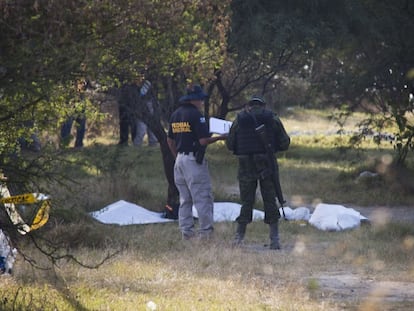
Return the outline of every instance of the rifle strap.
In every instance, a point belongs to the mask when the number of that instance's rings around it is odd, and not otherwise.
[[[257,121],[257,119],[255,115],[249,111],[246,111],[248,115],[252,118],[255,124],[255,128],[256,130],[259,125]],[[256,133],[258,137],[259,141],[262,141],[257,133],[256,131]],[[267,146],[263,143],[265,150],[267,150]],[[265,127],[266,129],[266,124],[263,124]]]
[[[286,218],[283,206],[285,202],[282,195],[281,188],[280,190],[280,198],[278,195],[278,199],[282,209],[284,219],[286,219]],[[274,165],[274,169],[273,173],[275,177],[275,179],[278,179],[278,173],[276,170],[278,166],[277,165],[277,160],[272,164],[270,162],[271,161],[270,158],[269,158],[269,165],[273,165]],[[253,114],[249,111],[247,111],[247,114],[251,116],[255,123],[255,128],[259,127],[258,126],[258,123],[256,118],[254,114]],[[268,154],[269,152],[269,157],[270,157],[270,151],[268,147],[269,146],[264,146]],[[277,188],[277,184],[276,181],[274,181],[275,189]],[[257,138],[261,141],[260,137]],[[266,127],[266,124],[263,125]],[[273,161],[275,161],[274,158]],[[280,189],[280,184],[279,187]]]
[[[246,112],[253,120],[255,124],[255,128],[257,128],[258,124],[256,116],[254,114],[247,110]]]

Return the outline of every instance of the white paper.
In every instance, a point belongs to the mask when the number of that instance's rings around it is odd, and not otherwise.
[[[222,134],[226,134],[229,133],[232,123],[233,122],[229,121],[212,117],[209,119],[209,123],[210,133]]]

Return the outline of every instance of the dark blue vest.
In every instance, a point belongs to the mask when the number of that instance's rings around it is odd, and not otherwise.
[[[263,124],[265,125],[266,133],[268,141],[271,143],[273,152],[276,152],[275,145],[275,134],[272,126],[273,118],[273,112],[264,109],[256,113],[244,111],[238,114],[238,127],[235,140],[236,144],[234,152],[237,155],[257,154],[262,153],[266,153],[265,147],[259,138],[255,130],[255,128]]]

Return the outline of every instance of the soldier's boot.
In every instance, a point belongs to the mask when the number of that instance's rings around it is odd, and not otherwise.
[[[247,224],[243,223],[242,224],[238,223],[235,238],[234,236],[233,242],[232,244],[236,246],[241,244],[243,243],[246,231]]]
[[[270,233],[269,234],[270,240],[270,244],[269,248],[271,249],[278,250],[280,249],[279,237],[278,228],[278,223],[271,223],[273,224],[269,224]]]

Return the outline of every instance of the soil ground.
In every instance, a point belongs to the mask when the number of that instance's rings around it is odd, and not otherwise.
[[[396,222],[406,222],[414,224],[414,206],[387,207],[375,206],[377,207],[370,207],[348,206],[346,207],[351,207],[358,211],[364,216],[368,218],[370,222],[375,223],[380,223],[378,224],[389,222],[391,221]]]
[[[396,281],[384,280],[378,281],[371,278],[363,278],[363,276],[345,271],[328,272],[312,277],[319,286],[319,291],[345,306],[346,302],[355,301],[359,301],[363,302],[361,306],[358,310],[414,310],[414,282]],[[414,207],[361,207],[353,206],[354,209],[360,212],[363,216],[367,217],[370,223],[375,224],[382,224],[390,221],[414,224]],[[407,270],[411,269],[408,266]]]
[[[399,281],[383,279],[379,281],[373,278],[367,278],[356,273],[347,271],[345,270],[328,271],[313,276],[304,282],[317,284],[317,291],[319,298],[327,298],[336,302],[340,310],[351,310],[355,309],[349,305],[355,306],[356,300],[360,306],[357,310],[414,310],[414,282]],[[373,224],[382,224],[388,222],[397,222],[414,224],[414,207],[368,207],[348,206],[346,207],[351,207],[360,212],[362,216],[368,217],[368,223]],[[255,244],[249,244],[241,246],[248,252],[267,252],[271,251],[265,245]],[[283,245],[282,252],[294,252],[294,247],[291,245]],[[314,249],[318,249],[318,251],[323,251],[324,245],[315,245]]]

